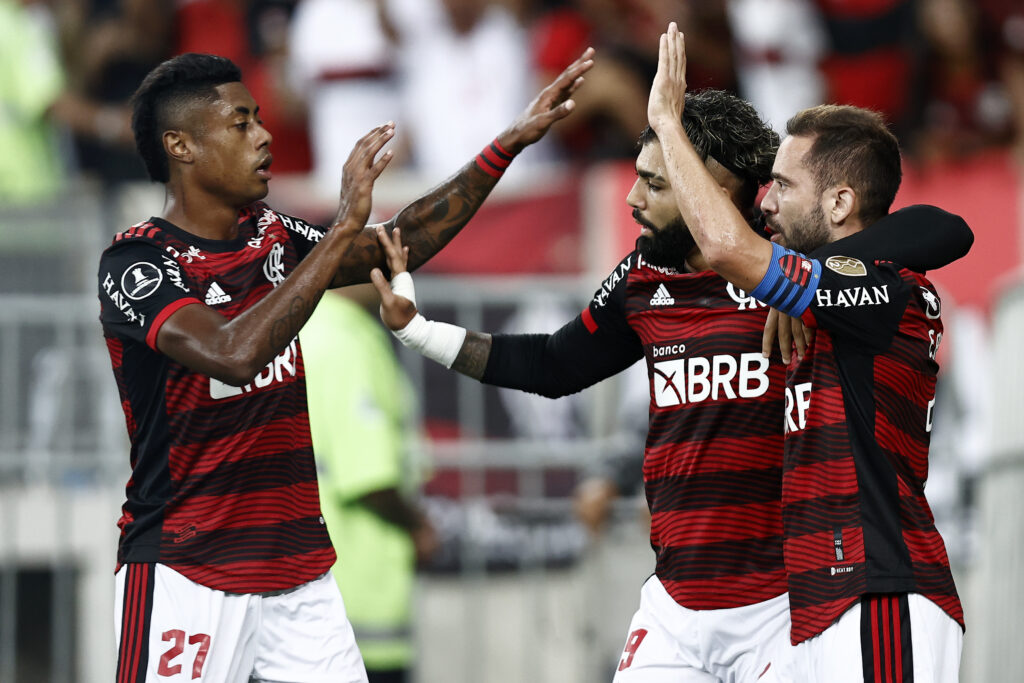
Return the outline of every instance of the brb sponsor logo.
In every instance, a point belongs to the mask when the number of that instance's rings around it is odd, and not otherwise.
[[[656,358],[660,357],[675,356],[684,353],[686,348],[684,344],[671,344],[660,346],[656,345],[652,347],[652,356]]]
[[[765,394],[769,387],[768,371],[769,361],[759,353],[744,353],[737,357],[728,355],[682,358],[655,362],[653,368],[653,384],[656,406],[669,407],[715,400],[759,397]],[[667,354],[673,347],[654,347],[654,356]]]
[[[799,431],[805,429],[807,424],[807,415],[810,405],[812,386],[812,382],[804,382],[791,387],[787,386],[785,392],[785,432],[787,433]]]
[[[297,342],[294,338],[288,346],[265,367],[251,382],[240,387],[232,386],[211,377],[210,382],[210,397],[215,400],[247,394],[269,386],[293,380],[297,373]]]

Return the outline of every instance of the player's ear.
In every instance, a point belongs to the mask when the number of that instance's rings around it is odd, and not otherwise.
[[[194,159],[191,136],[183,130],[168,130],[163,133],[162,139],[165,151],[169,159],[185,164],[189,164],[193,163]]]
[[[850,186],[836,186],[828,191],[828,196],[829,218],[833,224],[840,224],[852,216],[856,202],[856,193]]]

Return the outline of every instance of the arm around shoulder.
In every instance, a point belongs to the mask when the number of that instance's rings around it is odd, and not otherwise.
[[[963,218],[931,205],[912,205],[893,212],[877,221],[865,229],[816,250],[813,255],[819,257],[834,255],[851,256],[865,261],[888,260],[920,273],[943,267],[965,256],[973,245],[974,233]]]

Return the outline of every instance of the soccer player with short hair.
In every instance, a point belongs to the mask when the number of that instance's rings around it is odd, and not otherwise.
[[[487,383],[556,397],[578,392],[645,358],[650,379],[650,423],[643,464],[645,491],[652,517],[651,543],[656,555],[655,573],[645,584],[614,679],[618,681],[785,681],[789,654],[789,612],[783,556],[781,503],[785,365],[761,356],[761,339],[768,308],[709,269],[681,217],[666,169],[659,137],[650,129],[643,132],[636,167],[638,178],[626,199],[641,230],[636,250],[624,258],[603,283],[583,313],[553,334],[489,335],[427,320],[416,311],[410,276],[404,274],[402,242],[381,234],[395,278],[390,287],[379,270],[371,274],[382,296],[382,317],[403,343],[464,374]],[[713,191],[739,211],[749,237],[770,244],[752,229],[758,187],[768,182],[779,138],[748,103],[721,90],[690,93],[680,120],[698,149],[702,165],[714,179]],[[920,252],[919,268],[944,266],[966,229],[961,219],[930,207],[915,207],[895,214],[860,237],[908,258]],[[890,235],[915,235],[894,248]],[[935,254],[919,249],[935,243]]]
[[[721,195],[679,120],[687,105],[684,39],[673,22],[661,39],[659,67],[651,93],[648,118],[660,137],[679,208],[710,266],[733,284],[787,314],[798,317],[817,332],[803,356],[789,365],[786,382],[785,445],[783,463],[782,510],[794,649],[794,679],[810,683],[957,682],[964,620],[944,546],[924,494],[939,345],[942,337],[941,302],[931,282],[883,249],[855,247],[856,239],[883,222],[902,179],[899,145],[879,114],[855,107],[823,105],[798,112],[789,122],[772,171],[773,183],[760,205],[776,235],[771,244],[750,236],[742,216]]]
[[[321,516],[307,410],[301,347],[296,337],[326,288],[367,281],[371,268],[387,267],[373,226],[367,227],[373,184],[391,157],[381,150],[395,130],[388,122],[359,139],[344,167],[339,211],[332,225],[323,228],[280,213],[260,201],[268,192],[271,136],[260,121],[258,107],[229,59],[188,53],[165,62],[150,72],[134,96],[133,126],[138,149],[153,179],[166,185],[164,213],[117,234],[98,264],[100,317],[128,427],[132,468],[121,518],[117,576],[118,682],[155,681],[178,675],[220,681],[366,681],[366,674],[336,585],[328,571],[336,558]],[[411,243],[410,260],[421,265],[457,234],[482,203],[516,153],[541,138],[551,125],[573,111],[571,95],[592,63],[589,49],[542,92],[482,155],[379,227],[383,230],[402,229]]]

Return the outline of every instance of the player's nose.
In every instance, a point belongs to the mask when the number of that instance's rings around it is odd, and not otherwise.
[[[260,133],[257,144],[258,148],[262,148],[271,144],[273,140],[273,136],[266,127],[259,123],[259,129]]]
[[[773,214],[777,212],[776,184],[773,181],[772,183],[762,199],[760,206],[762,212],[768,214]]]
[[[640,191],[640,179],[637,179],[627,195],[626,201],[629,206],[635,209],[643,209],[643,204],[642,194]]]

